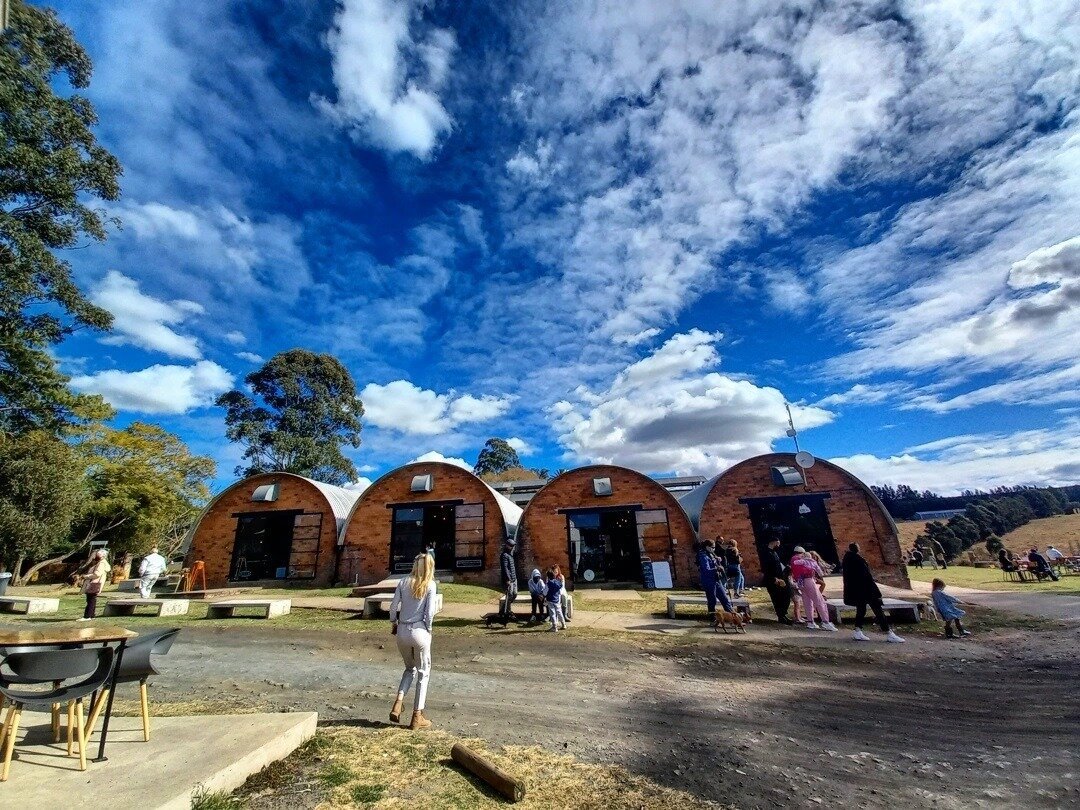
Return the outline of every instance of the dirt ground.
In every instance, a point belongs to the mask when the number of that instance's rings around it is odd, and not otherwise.
[[[906,645],[855,645],[844,636],[781,630],[773,623],[758,622],[749,636],[613,637],[497,630],[481,637],[437,632],[427,714],[443,729],[460,736],[485,738],[490,745],[537,745],[593,763],[611,763],[698,797],[701,801],[745,808],[813,806],[1056,807],[1080,804],[1080,770],[1075,753],[1080,743],[1080,632],[999,630],[960,641],[915,636]],[[318,710],[322,725],[379,726],[384,722],[401,669],[393,638],[246,626],[204,629],[186,626],[152,692],[155,702],[218,709]]]

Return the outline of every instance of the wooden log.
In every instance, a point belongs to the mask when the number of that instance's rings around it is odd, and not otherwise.
[[[461,743],[455,743],[451,750],[451,759],[471,773],[481,779],[510,801],[515,803],[523,800],[526,792],[524,784],[510,775],[476,752]]]

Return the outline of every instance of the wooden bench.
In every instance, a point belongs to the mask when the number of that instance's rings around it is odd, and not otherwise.
[[[104,615],[109,616],[116,615],[131,616],[136,615],[137,608],[145,607],[150,609],[146,615],[159,616],[186,615],[189,610],[190,601],[186,599],[162,599],[122,598],[109,600],[104,607]]]
[[[667,599],[667,614],[670,619],[676,619],[676,607],[680,605],[709,606],[706,596],[674,594],[668,594]],[[736,612],[745,617],[748,621],[752,621],[752,614],[749,600],[744,598],[731,599],[732,605]]]
[[[884,598],[881,603],[885,612],[892,620],[901,617],[914,623],[918,623],[924,613],[929,614],[933,611],[926,602],[919,602],[903,600],[892,598]],[[842,599],[828,599],[827,604],[830,620],[838,625],[842,623],[841,615],[848,613],[852,614],[856,613],[856,608],[845,604]],[[872,619],[872,610],[868,612]]]
[[[209,603],[207,607],[207,618],[232,618],[236,617],[235,611],[239,609],[255,609],[262,613],[261,618],[268,619],[289,614],[291,610],[291,599],[235,599],[233,600],[222,600]]]
[[[566,592],[566,612],[565,619],[572,620],[573,614],[573,594]],[[519,593],[514,603],[516,605],[523,602],[525,606],[531,607],[531,598],[529,592]],[[499,613],[505,613],[505,594],[499,599]]]
[[[364,598],[363,617],[366,619],[375,618],[378,612],[387,613],[389,609],[389,604],[392,600],[394,595],[391,591],[369,595]],[[435,593],[435,614],[442,612],[443,606],[443,595],[439,593]]]
[[[0,600],[0,613],[21,613],[26,615],[55,613],[59,611],[60,602],[59,598],[17,596],[2,596]]]

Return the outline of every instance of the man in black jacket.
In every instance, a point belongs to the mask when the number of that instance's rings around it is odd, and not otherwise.
[[[502,579],[505,594],[504,607],[504,614],[509,619],[513,619],[512,605],[518,593],[518,581],[515,562],[513,554],[516,542],[508,538],[504,545],[500,560]]]
[[[772,601],[779,622],[790,625],[794,623],[787,616],[787,612],[791,602],[791,591],[787,578],[788,574],[787,567],[780,558],[778,551],[781,542],[777,539],[773,539],[768,542],[766,551],[762,558],[763,584],[766,588]]]
[[[844,603],[856,607],[854,641],[867,641],[871,640],[862,632],[867,606],[872,609],[875,619],[889,642],[901,643],[906,640],[897,635],[890,627],[884,612],[881,593],[874,579],[868,562],[862,557],[857,543],[851,543],[842,563],[843,593]]]

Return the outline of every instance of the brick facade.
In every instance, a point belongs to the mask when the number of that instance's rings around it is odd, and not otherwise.
[[[326,498],[313,484],[299,476],[280,473],[273,473],[246,478],[230,486],[215,499],[194,528],[186,565],[200,559],[205,563],[207,588],[222,588],[228,585],[238,520],[234,515],[244,513],[299,510],[304,513],[297,526],[315,524],[321,518],[318,545],[317,569],[315,578],[302,580],[315,586],[326,586],[334,583],[336,562],[337,524],[331,507]],[[279,487],[277,501],[258,504],[251,501],[252,494],[258,486],[276,483]]]
[[[703,539],[727,538],[737,540],[743,559],[743,566],[748,586],[758,584],[761,577],[759,559],[748,506],[739,500],[743,498],[789,496],[807,493],[828,493],[829,497],[824,502],[840,559],[850,542],[858,542],[861,550],[880,582],[901,587],[910,587],[895,526],[882,505],[857,478],[834,464],[820,460],[806,472],[806,486],[775,486],[771,479],[770,468],[777,466],[795,466],[793,454],[769,454],[746,460],[730,468],[719,477],[705,501],[699,519],[699,536]]]
[[[342,581],[369,584],[385,578],[390,572],[390,551],[393,511],[387,504],[406,504],[460,500],[466,503],[484,503],[484,567],[480,571],[454,571],[455,582],[494,585],[500,585],[499,556],[506,534],[506,526],[502,512],[493,492],[473,473],[457,466],[440,462],[421,462],[403,466],[383,476],[365,490],[354,506],[346,526],[339,575]],[[414,476],[432,474],[434,481],[433,492],[411,492],[410,487]]]
[[[569,582],[573,581],[567,530],[567,515],[559,509],[606,508],[640,505],[642,509],[666,509],[670,536],[674,543],[674,554],[666,536],[645,539],[645,552],[655,562],[666,560],[672,563],[673,577],[676,586],[688,587],[693,566],[692,549],[694,534],[691,524],[675,498],[659,484],[642,474],[627,468],[609,465],[594,465],[573,470],[557,477],[541,489],[526,506],[518,532],[519,554],[519,570],[524,577],[534,567],[543,569],[554,564],[560,565]],[[611,478],[612,494],[608,496],[596,496],[593,490],[593,478]]]

